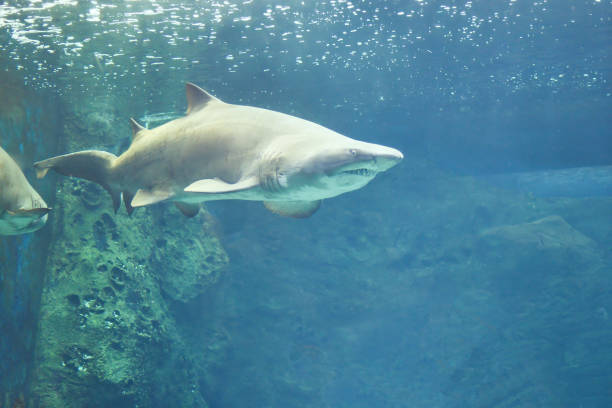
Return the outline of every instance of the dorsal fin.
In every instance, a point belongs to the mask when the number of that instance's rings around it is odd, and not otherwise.
[[[132,141],[134,141],[140,136],[147,130],[144,126],[140,125],[134,118],[130,118],[130,122],[133,134],[132,135]]]
[[[186,94],[187,98],[188,106],[186,113],[187,115],[200,109],[206,106],[209,102],[214,101],[221,101],[208,93],[199,87],[192,83],[188,82],[186,85]]]
[[[130,124],[132,127],[132,139],[135,139],[137,134],[142,130],[146,130],[147,128],[141,125],[140,123],[136,122],[136,119],[132,118],[130,118]]]

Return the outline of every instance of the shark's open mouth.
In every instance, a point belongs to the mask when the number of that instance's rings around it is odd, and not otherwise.
[[[357,169],[345,170],[340,173],[345,174],[350,174],[362,176],[366,176],[368,177],[373,176],[377,173],[375,171],[370,169],[364,168],[359,168]]]

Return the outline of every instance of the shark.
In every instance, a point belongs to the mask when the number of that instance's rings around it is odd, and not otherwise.
[[[43,227],[46,223],[50,209],[40,195],[31,185],[26,178],[19,166],[8,153],[0,147],[0,235],[18,235],[33,232]]]
[[[128,149],[119,156],[104,151],[88,150],[63,155],[36,162],[34,166],[39,178],[44,177],[50,169],[62,175],[78,177],[98,183],[110,194],[116,213],[122,200],[129,215],[136,208],[170,200],[185,215],[191,217],[198,213],[201,202],[226,199],[261,201],[268,210],[280,215],[298,218],[310,217],[319,208],[322,200],[364,187],[377,175],[398,164],[404,158],[399,149],[352,139],[313,122],[276,111],[250,106],[232,104],[224,102],[192,83],[186,83],[187,110],[185,115],[148,130],[131,118],[132,140]]]

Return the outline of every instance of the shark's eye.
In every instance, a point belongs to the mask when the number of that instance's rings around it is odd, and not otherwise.
[[[357,155],[357,151],[354,149],[349,149],[349,151],[351,155],[351,156],[356,157]]]

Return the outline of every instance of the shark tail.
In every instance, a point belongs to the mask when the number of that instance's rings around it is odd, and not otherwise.
[[[121,202],[121,190],[113,187],[111,181],[111,170],[113,162],[117,157],[111,153],[95,150],[87,150],[59,156],[34,163],[34,167],[38,178],[44,177],[50,169],[55,171],[60,174],[67,176],[73,176],[95,182],[102,186],[111,196],[113,203],[114,211],[117,212]]]

